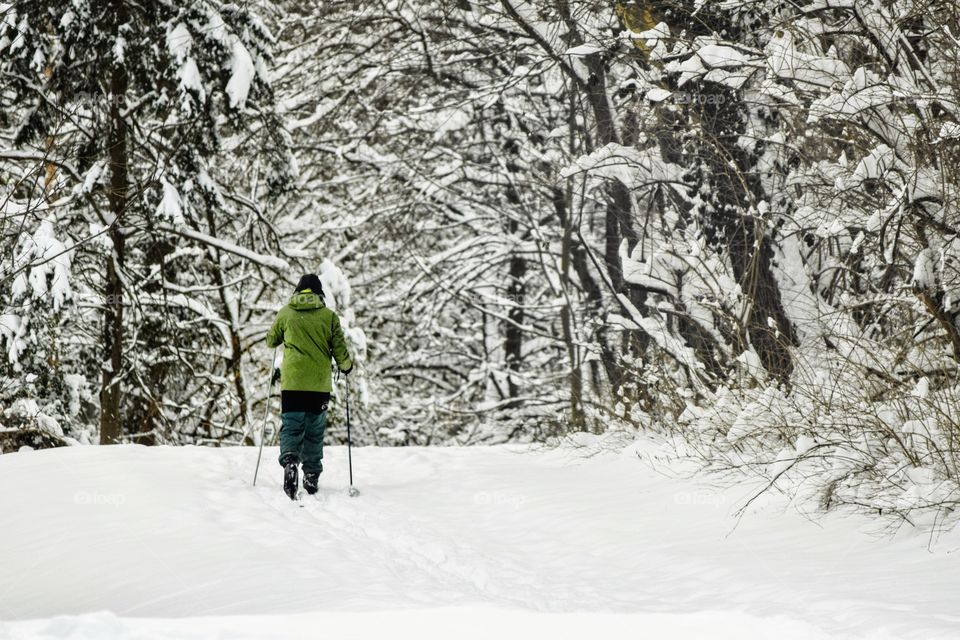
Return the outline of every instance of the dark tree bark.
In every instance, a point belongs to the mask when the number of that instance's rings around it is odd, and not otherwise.
[[[558,187],[554,187],[551,192],[551,199],[558,218],[563,228],[560,256],[561,262],[560,276],[561,286],[567,297],[561,312],[561,327],[570,367],[569,382],[570,427],[574,431],[582,431],[585,426],[585,416],[583,410],[583,384],[579,350],[574,338],[573,325],[573,312],[569,295],[571,281],[570,276],[573,251],[573,229],[568,211],[569,189],[567,193]]]
[[[703,81],[696,87],[703,99],[696,101],[701,132],[696,168],[693,183],[705,185],[703,195],[710,204],[710,210],[698,212],[710,239],[720,251],[726,251],[735,278],[745,298],[746,312],[743,323],[746,334],[738,348],[745,349],[748,343],[752,345],[767,372],[785,382],[794,368],[790,348],[797,343],[794,330],[783,308],[779,286],[773,274],[773,253],[772,242],[764,220],[753,217],[749,212],[757,203],[769,200],[753,167],[762,148],[749,153],[737,143],[745,128],[746,108],[736,93],[722,86]]]
[[[112,444],[120,442],[123,434],[122,399],[120,380],[123,362],[123,305],[124,288],[120,273],[123,268],[125,255],[125,240],[122,223],[127,202],[129,186],[128,171],[127,125],[122,112],[128,85],[127,73],[121,64],[112,69],[110,78],[109,109],[110,128],[108,138],[110,180],[108,194],[110,209],[113,218],[109,234],[113,248],[106,265],[105,309],[103,333],[103,341],[106,358],[103,366],[100,396],[101,411],[100,420],[100,444]],[[112,28],[119,33],[120,27],[128,21],[127,4],[121,1],[114,3],[115,8],[112,13]]]
[[[600,53],[589,55],[583,59],[588,71],[586,82],[562,55],[553,49],[534,28],[521,17],[511,3],[504,1],[503,6],[507,14],[549,55],[553,56],[570,81],[585,97],[594,123],[595,135],[591,137],[587,131],[582,133],[585,140],[592,140],[593,144],[585,145],[588,152],[611,143],[631,144],[630,140],[623,138],[617,129],[617,123],[608,94],[605,61]],[[643,309],[647,294],[641,288],[624,284],[619,252],[620,243],[625,236],[631,249],[635,246],[638,236],[632,223],[632,201],[629,189],[619,180],[611,180],[607,186],[607,201],[604,224],[604,263],[614,295],[626,294],[637,309]],[[613,392],[616,396],[624,382],[625,373],[620,360],[609,346],[605,329],[597,335],[603,349],[602,362]],[[555,6],[569,29],[566,39],[569,44],[576,46],[585,42],[567,2],[558,0]],[[636,329],[626,337],[626,347],[640,351],[650,338],[642,330]],[[577,108],[574,100],[572,108]]]
[[[522,257],[515,255],[510,258],[508,278],[509,283],[507,292],[508,298],[512,304],[507,313],[508,321],[505,331],[505,359],[508,376],[508,393],[513,400],[520,396],[520,388],[518,384],[520,370],[522,362],[523,333],[521,326],[524,321],[524,310],[522,305],[524,298],[524,279],[527,269],[526,262]]]
[[[525,316],[524,312],[525,280],[527,269],[526,259],[519,253],[514,251],[509,259],[507,297],[510,303],[507,313],[508,322],[506,323],[504,340],[505,362],[507,373],[507,392],[512,401],[507,405],[512,408],[519,404],[520,387],[518,383],[523,357],[523,333],[522,326]],[[520,193],[511,181],[506,193],[507,200],[510,204],[517,205],[521,202]],[[511,238],[515,238],[520,230],[517,221],[511,219],[506,227]],[[516,168],[509,162],[506,169],[512,174]]]

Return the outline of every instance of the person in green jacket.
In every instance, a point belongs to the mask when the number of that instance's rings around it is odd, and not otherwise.
[[[295,499],[298,482],[298,464],[302,464],[304,488],[311,494],[317,493],[320,473],[322,473],[323,441],[328,405],[332,388],[332,361],[334,360],[342,373],[349,374],[353,367],[338,315],[325,306],[322,286],[317,275],[308,273],[301,278],[289,303],[280,310],[266,337],[267,344],[273,348],[284,345],[284,356],[279,375],[281,386],[282,423],[280,435],[280,463],[284,468],[284,490],[291,499]]]

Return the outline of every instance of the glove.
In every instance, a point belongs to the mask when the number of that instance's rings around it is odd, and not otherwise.
[[[341,373],[344,375],[348,375],[353,371],[354,367],[352,364],[351,367],[345,370],[341,370]]]
[[[280,381],[281,377],[281,371],[279,368],[275,368],[272,375],[271,384],[272,385]]]

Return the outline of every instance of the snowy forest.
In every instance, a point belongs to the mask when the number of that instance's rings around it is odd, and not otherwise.
[[[318,273],[358,361],[355,441],[380,445],[548,443],[573,433],[655,434],[709,469],[749,474],[827,510],[840,506],[943,527],[960,501],[960,7],[952,0],[636,0],[414,0],[330,1],[14,0],[0,5],[0,450],[78,444],[256,444],[264,415],[272,438],[279,421],[269,382],[275,358],[263,337],[302,273]],[[335,422],[328,437],[341,443],[343,429]]]

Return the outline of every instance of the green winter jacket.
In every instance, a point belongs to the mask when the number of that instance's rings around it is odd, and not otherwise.
[[[281,368],[281,389],[285,391],[300,391],[331,392],[331,358],[335,359],[339,368],[348,372],[353,366],[337,314],[326,307],[321,297],[308,289],[294,294],[287,305],[280,310],[266,338],[267,343],[271,348],[284,344],[284,356]]]

